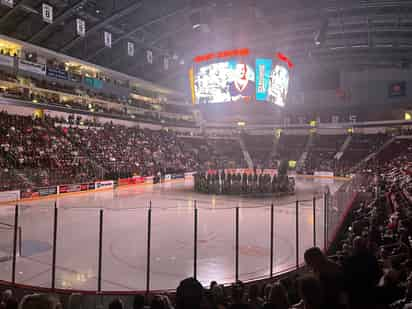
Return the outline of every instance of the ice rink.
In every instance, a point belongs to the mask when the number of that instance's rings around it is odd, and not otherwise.
[[[299,258],[302,262],[304,249],[313,246],[313,218],[312,197],[317,194],[316,229],[318,247],[323,245],[323,206],[322,193],[328,185],[332,194],[343,183],[337,181],[325,183],[310,179],[296,179],[296,195],[274,199],[266,198],[243,198],[231,196],[214,196],[193,193],[191,180],[163,184],[123,188],[117,190],[67,196],[61,198],[20,203],[19,225],[22,229],[22,251],[16,263],[16,283],[46,287],[51,287],[51,277],[54,207],[55,200],[58,207],[57,251],[56,260],[56,287],[86,290],[97,290],[99,232],[99,209],[104,209],[102,263],[102,289],[106,291],[121,291],[146,290],[147,232],[148,204],[152,201],[152,217],[150,286],[152,290],[174,289],[182,279],[193,275],[194,221],[194,199],[198,208],[198,243],[197,277],[206,286],[212,279],[222,283],[233,281],[235,276],[235,208],[239,205],[239,279],[246,280],[269,276],[270,254],[270,206],[273,201],[275,206],[274,221],[274,272],[281,272],[296,266],[296,229],[295,200],[306,200],[299,203]],[[15,207],[3,205],[0,209],[0,219],[2,223],[13,224]],[[8,260],[0,263],[0,279],[10,281],[12,262]],[[9,239],[10,248],[1,248],[11,250],[13,235],[11,231],[2,231],[3,243],[5,238]]]

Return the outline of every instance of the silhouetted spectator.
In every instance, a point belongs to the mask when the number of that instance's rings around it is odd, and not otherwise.
[[[259,297],[259,286],[256,284],[252,284],[249,288],[249,300],[250,308],[253,309],[259,309],[263,307],[264,300]]]
[[[119,299],[114,299],[114,300],[110,302],[109,307],[109,309],[123,309],[124,307],[123,302]]]
[[[307,275],[303,277],[298,280],[298,286],[299,294],[302,300],[299,304],[292,307],[294,308],[313,309],[321,309],[338,308],[336,307],[330,307],[325,305],[320,281],[316,277]]]
[[[18,307],[18,303],[17,299],[13,298],[15,297],[10,297],[5,303],[5,307],[3,308],[8,309],[17,309]]]
[[[319,280],[324,298],[325,307],[338,308],[341,306],[343,297],[343,279],[344,279],[342,271],[339,265],[329,260],[318,247],[314,247],[307,250],[304,254],[304,258],[306,263],[309,267],[313,269],[315,275]]]
[[[145,303],[145,298],[144,296],[139,294],[140,295],[135,295],[133,303],[133,309],[142,309],[144,307]]]
[[[203,298],[203,288],[201,284],[197,280],[193,278],[188,278],[181,281],[176,291],[176,309],[196,309],[200,308]]]
[[[19,309],[62,309],[62,307],[58,299],[55,297],[51,295],[45,294],[34,294],[32,295],[26,295],[21,301],[19,305]]]
[[[365,240],[358,236],[353,239],[353,249],[352,253],[344,262],[345,288],[348,293],[349,301],[351,308],[365,308],[372,305],[376,302],[374,295],[375,290],[382,273],[377,260],[376,257],[367,250]]]
[[[280,283],[276,283],[272,285],[268,302],[265,303],[263,308],[266,309],[288,309],[290,305],[289,302],[286,290],[285,289]]]
[[[244,300],[244,287],[242,282],[238,282],[234,284],[233,284],[231,288],[232,294],[232,303],[229,307],[229,309],[247,309],[251,308],[248,303]]]

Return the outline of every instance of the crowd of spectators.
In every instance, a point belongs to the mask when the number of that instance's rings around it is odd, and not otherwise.
[[[3,111],[0,115],[0,166],[2,177],[1,190],[23,187],[32,186],[38,187],[107,179],[127,178],[134,175],[151,176],[160,173],[180,173],[211,169],[238,168],[248,168],[238,138],[181,135],[165,130],[156,131],[137,127],[128,127],[111,123],[101,124],[71,117],[67,119],[46,117],[42,119],[25,116],[9,115]],[[305,173],[310,173],[316,170],[333,171],[337,174],[346,175],[350,168],[361,159],[360,153],[365,156],[379,148],[390,136],[377,134],[365,136],[354,135],[343,156],[344,160],[337,160],[334,156],[347,136],[315,136],[313,145],[309,150]],[[249,136],[244,137],[246,147],[249,151],[255,166],[265,168],[275,168],[280,159],[297,160],[307,144],[308,136],[281,135],[276,148],[272,136],[268,136],[263,140]],[[397,147],[395,142],[388,150]],[[258,152],[253,147],[260,144]],[[353,152],[356,158],[352,160]]]
[[[77,126],[78,119],[51,118],[46,116],[42,119],[29,116],[10,115],[4,112],[0,112],[0,168],[2,177],[0,182],[2,190],[18,189],[27,186],[40,187],[63,184],[78,183],[106,179],[128,178],[135,175],[146,176],[153,176],[158,174],[181,173],[211,168],[238,167],[242,165],[242,153],[237,140],[208,140],[205,144],[204,139],[189,139],[177,136],[174,132],[163,130],[156,131],[137,127],[129,127],[107,123],[103,125],[95,123],[86,123]]]

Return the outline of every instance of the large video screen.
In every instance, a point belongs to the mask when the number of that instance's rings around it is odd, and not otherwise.
[[[247,62],[239,59],[230,59],[232,60],[221,62],[211,63],[199,66],[195,76],[194,85],[195,97],[198,104],[211,103],[220,103],[243,100],[252,100],[255,96],[255,77],[254,66]]]
[[[270,59],[262,58],[258,58],[256,61],[256,101],[266,101],[281,107],[285,107],[289,86],[289,71],[286,65],[279,61]]]
[[[289,86],[289,64],[278,57],[271,58],[260,58],[254,59],[250,57],[239,57],[229,59],[225,61],[221,59],[196,64],[193,71],[192,82],[193,99],[195,104],[200,104],[221,103],[242,101],[251,102],[268,102],[281,107],[285,107]]]

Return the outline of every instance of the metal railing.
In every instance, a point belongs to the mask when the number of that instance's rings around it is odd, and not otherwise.
[[[95,208],[60,206],[50,201],[48,206],[41,206],[20,204],[8,209],[0,218],[13,221],[14,231],[12,260],[0,263],[0,279],[3,285],[13,285],[25,291],[42,290],[64,295],[77,291],[95,299],[98,295],[101,302],[109,301],[113,295],[121,296],[129,303],[135,293],[146,293],[162,290],[174,290],[181,279],[192,276],[206,285],[213,279],[221,283],[229,283],[237,280],[250,281],[271,278],[299,268],[304,261],[303,257],[305,249],[316,246],[326,249],[330,245],[340,224],[350,208],[361,182],[354,178],[333,194],[326,193],[307,200],[302,200],[280,205],[274,204],[252,207],[215,208],[198,201],[187,201],[187,207],[182,206],[166,208],[156,207],[150,203],[147,208],[122,209],[118,208]],[[23,248],[20,257],[17,253],[18,226],[22,227]]]

